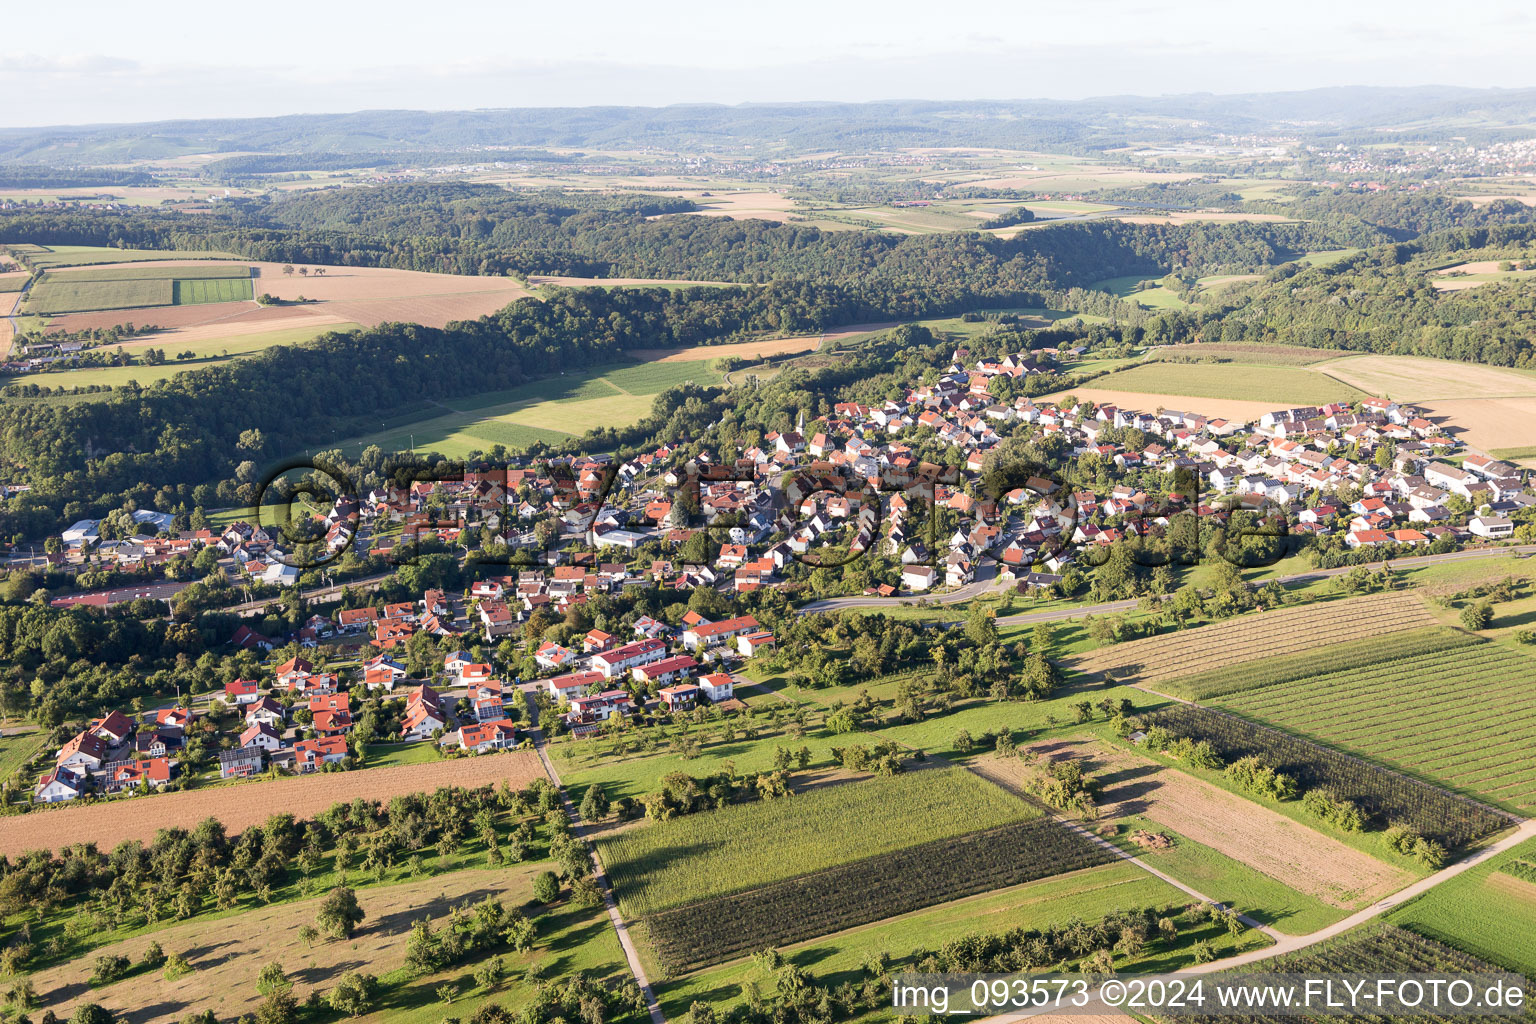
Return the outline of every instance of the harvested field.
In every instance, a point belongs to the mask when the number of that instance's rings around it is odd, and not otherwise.
[[[512,278],[440,274],[380,268],[326,267],[325,275],[284,275],[283,264],[251,261],[228,264],[173,259],[135,262],[135,273],[186,267],[209,271],[215,267],[231,265],[254,270],[253,292],[291,301],[302,297],[317,303],[304,309],[368,327],[392,320],[441,327],[454,320],[471,319],[493,313],[519,298],[530,297],[531,293]],[[73,330],[83,326],[105,326],[126,321],[151,322],[165,326],[188,326],[205,320],[166,320],[158,309],[135,316],[122,313],[117,319],[72,325],[57,322],[53,325]],[[85,267],[57,274],[78,273],[102,269]],[[296,308],[288,306],[286,313],[293,315]]]
[[[1145,357],[1147,361],[1190,359],[1224,360],[1248,364],[1294,366],[1304,366],[1335,358],[1332,351],[1283,344],[1229,343],[1204,343],[1155,346],[1149,349]]]
[[[1528,375],[1483,365],[1409,356],[1381,355],[1349,356],[1319,364],[1316,369],[1362,390],[1398,401],[1420,403],[1434,399],[1488,399],[1508,397],[1536,397],[1536,375]]]
[[[1067,670],[1092,677],[1109,671],[1118,680],[1134,683],[1152,683],[1252,661],[1294,654],[1330,644],[1358,639],[1361,635],[1378,635],[1437,625],[1437,621],[1415,595],[1403,591],[1249,614],[1237,618],[1192,629],[1105,647],[1061,662]]]
[[[1106,784],[1099,804],[1101,820],[1140,815],[1253,868],[1291,888],[1338,908],[1356,909],[1402,888],[1412,880],[1411,875],[1250,800],[1128,751],[1091,739],[1074,739],[1037,745],[1031,748],[1055,759],[1083,760],[1085,770],[1096,773]]]
[[[530,275],[527,279],[531,286],[553,285],[573,288],[586,287],[654,286],[675,287],[698,286],[717,287],[747,287],[739,282],[710,281],[700,280],[653,278],[599,278],[544,275]]]
[[[1318,405],[1335,401],[1351,401],[1368,396],[1356,388],[1324,373],[1301,366],[1251,365],[1238,361],[1221,364],[1203,363],[1176,365],[1154,360],[1101,378],[1098,382],[1122,391],[1139,392],[1151,395],[1175,394],[1202,398],[1235,399],[1269,403],[1271,408],[1298,405]]]
[[[0,818],[0,855],[14,857],[25,851],[40,848],[58,848],[74,842],[91,842],[106,851],[125,839],[151,840],[159,828],[177,826],[190,827],[206,817],[217,817],[232,833],[263,822],[273,813],[287,812],[301,817],[311,816],[339,802],[360,798],[384,801],[397,794],[427,792],[452,784],[469,788],[506,781],[516,789],[545,774],[535,752],[519,750],[479,757],[222,785],[202,790],[116,800],[100,804],[39,811]]]
[[[731,357],[750,359],[768,358],[811,351],[817,348],[821,341],[821,336],[769,340],[755,343],[751,342],[723,345],[702,345],[683,348],[630,350],[629,355],[648,362],[682,362]]]
[[[1152,394],[1098,387],[1080,387],[1037,397],[1035,403],[1056,402],[1068,395],[1101,404],[1114,404],[1126,409],[1153,412],[1165,408],[1180,408],[1201,413],[1206,416],[1224,418],[1238,422],[1250,422],[1287,404],[1282,402],[1227,399],[1184,394]],[[1116,376],[1111,375],[1103,380],[1114,381]]]
[[[189,1013],[210,1009],[223,1020],[254,1012],[262,997],[256,992],[256,977],[265,965],[277,960],[296,983],[294,995],[302,1001],[311,989],[331,987],[342,974],[359,968],[381,976],[402,966],[413,922],[426,918],[440,923],[454,904],[497,896],[513,907],[527,899],[533,876],[541,865],[528,864],[506,869],[468,869],[391,886],[363,888],[357,896],[366,916],[351,940],[320,941],[306,947],[297,936],[300,928],[313,922],[323,895],[210,920],[188,921],[98,949],[96,955],[126,955],[136,964],[152,940],[169,952],[182,952],[196,970],[175,982],[166,982],[159,971],[144,972],[102,988],[89,987],[95,957],[79,960],[30,975],[40,997],[37,1012],[50,1010],[65,1020],[80,1002],[99,1002],[130,1024],[172,1023]]]
[[[1169,224],[1178,225],[1203,222],[1251,222],[1284,223],[1295,222],[1296,218],[1288,217],[1280,214],[1225,212],[1176,211],[1163,216],[1145,215],[1120,216],[1115,219],[1127,224]]]
[[[1418,403],[1432,422],[1446,425],[1455,436],[1465,443],[1479,449],[1508,448],[1522,448],[1536,446],[1536,394],[1528,397],[1475,398],[1425,401]]]
[[[796,204],[794,200],[775,192],[767,191],[735,192],[723,192],[712,190],[707,194],[700,192],[684,192],[684,196],[693,200],[701,209],[690,215],[699,216],[727,216],[739,219],[756,219],[782,222],[790,219],[795,210]]]

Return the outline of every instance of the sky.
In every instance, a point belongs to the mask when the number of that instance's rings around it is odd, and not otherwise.
[[[72,0],[63,4],[11,4],[0,37],[0,125],[11,127],[402,108],[435,110],[533,106],[642,105],[820,100],[1077,98],[1121,94],[1234,93],[1351,85],[1445,85],[1516,88],[1536,85],[1536,5],[1505,0],[1456,5],[1453,17],[1443,0],[1289,0],[1284,4],[1201,0],[968,0],[963,4],[885,0],[776,0],[772,4],[691,0],[548,2],[460,0],[271,0],[255,5]]]

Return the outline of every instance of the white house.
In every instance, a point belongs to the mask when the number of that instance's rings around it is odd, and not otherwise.
[[[68,768],[60,767],[42,776],[33,796],[36,801],[45,803],[60,802],[76,798],[82,793],[85,787],[84,776]]]
[[[1503,539],[1512,537],[1515,523],[1507,518],[1491,516],[1479,516],[1471,519],[1469,523],[1469,530],[1476,536],[1491,539]]]
[[[731,676],[725,673],[713,673],[698,680],[697,684],[704,694],[711,702],[716,703],[732,698],[734,690],[734,682]]]
[[[938,575],[932,566],[906,566],[902,572],[902,585],[913,592],[922,591],[932,588]]]

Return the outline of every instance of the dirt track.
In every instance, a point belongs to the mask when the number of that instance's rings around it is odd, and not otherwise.
[[[1047,756],[1086,759],[1084,769],[1094,772],[1107,784],[1100,803],[1100,820],[1107,821],[1138,814],[1249,866],[1298,891],[1340,908],[1354,909],[1396,891],[1412,880],[1410,875],[1274,811],[1181,772],[1098,741],[1079,739],[1040,744],[1032,748]],[[982,759],[983,771],[999,771],[1023,763]]]

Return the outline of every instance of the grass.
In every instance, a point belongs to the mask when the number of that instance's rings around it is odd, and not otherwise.
[[[626,916],[630,918],[716,896],[720,896],[920,843],[1036,816],[1039,811],[966,771],[936,768],[903,775],[827,786],[790,798],[737,805],[655,823],[599,841],[600,851]]]
[[[417,764],[434,762],[440,759],[433,742],[410,742],[408,743],[377,743],[369,745],[366,752],[367,767],[372,768],[408,764]]]
[[[446,414],[399,421],[378,431],[340,441],[342,447],[377,445],[386,451],[431,450],[453,458],[501,444],[512,450],[525,449],[537,442],[557,443],[600,426],[623,426],[637,422],[650,413],[655,395],[678,384],[691,381],[712,387],[722,382],[719,373],[710,368],[708,360],[609,364],[511,388],[469,395],[440,404]]]
[[[0,780],[7,779],[19,770],[42,747],[45,734],[40,731],[0,737]]]
[[[1307,253],[1297,261],[1309,266],[1327,266],[1364,251],[1359,248],[1343,248],[1332,250],[1324,250]]]
[[[1257,401],[1296,405],[1317,405],[1338,401],[1352,401],[1370,396],[1367,393],[1323,373],[1302,367],[1248,364],[1238,362],[1217,364],[1175,364],[1158,361],[1142,364],[1095,380],[1092,386],[1117,390],[1174,396]]]
[[[1144,275],[1130,275],[1102,280],[1094,283],[1091,288],[1108,292],[1119,297],[1133,300],[1147,308],[1186,309],[1189,304],[1168,288],[1161,285],[1138,291],[1136,287],[1143,280],[1157,280]]]
[[[17,245],[7,247],[22,252],[36,267],[43,268],[81,266],[102,263],[121,263],[157,260],[222,260],[241,259],[237,254],[219,251],[175,250],[152,250],[88,246],[44,246]]]
[[[1437,650],[1391,658],[1216,698],[1212,703],[1250,719],[1281,728],[1523,814],[1536,810],[1536,760],[1529,755],[1536,742],[1536,698],[1529,686],[1536,673],[1536,658],[1505,644],[1489,642],[1469,648]]]
[[[1316,675],[1325,667],[1331,671],[1371,667],[1400,658],[1470,646],[1480,642],[1478,638],[1458,630],[1440,627],[1316,647],[1299,654],[1267,658],[1257,665],[1247,664],[1240,670],[1224,667],[1160,683],[1159,691],[1198,701],[1305,679]]]
[[[250,300],[253,294],[248,267],[209,267],[207,273],[176,268],[144,268],[126,267],[45,274],[28,295],[25,303],[28,314],[36,315]]]
[[[1189,840],[1166,826],[1137,815],[1121,820],[1118,834],[1111,839],[1117,845],[1173,878],[1210,897],[1286,934],[1299,935],[1308,934],[1350,915],[1351,910],[1332,907],[1210,847]],[[1137,829],[1166,834],[1175,844],[1167,849],[1142,849],[1128,838]]]
[[[167,378],[186,371],[245,357],[278,345],[302,344],[334,331],[348,332],[360,329],[357,324],[328,324],[178,344],[173,341],[155,344],[155,335],[144,336],[148,347],[166,348],[167,360],[164,364],[96,367],[15,375],[6,380],[7,384],[34,384],[55,388],[84,387],[94,385],[120,386],[131,380],[143,384]],[[177,356],[189,350],[193,358],[178,361]],[[127,353],[138,353],[142,347],[124,348]],[[88,397],[101,398],[106,396],[99,394]]]
[[[24,303],[27,313],[37,315],[172,305],[174,297],[173,281],[167,277],[147,279],[141,278],[109,281],[103,280],[74,281],[66,277],[45,276],[28,294]]]
[[[1489,454],[1498,459],[1504,460],[1515,459],[1536,459],[1536,446],[1491,449]]]
[[[1498,871],[1501,866],[1518,859],[1536,859],[1536,839],[1521,844],[1437,886],[1389,913],[1388,922],[1452,945],[1487,960],[1536,977],[1536,895],[1536,887]]]
[[[0,294],[21,291],[30,279],[30,275],[20,274],[0,274]]]
[[[786,960],[814,975],[819,985],[832,989],[846,982],[858,985],[868,977],[862,965],[871,954],[885,952],[902,961],[915,949],[934,950],[971,935],[1002,933],[1014,928],[1041,929],[1079,919],[1092,922],[1116,911],[1153,906],[1183,906],[1192,901],[1185,893],[1127,863],[1120,862],[1043,880],[913,913],[783,949]],[[693,1001],[709,1002],[720,1015],[745,1002],[744,986],[761,980],[750,960],[725,965],[657,986],[662,1011],[669,1020],[682,1020]],[[1190,963],[1188,948],[1198,938],[1208,938],[1220,956],[1266,945],[1268,940],[1251,930],[1234,938],[1212,925],[1184,936],[1176,947],[1149,950],[1134,960],[1116,957],[1116,970],[1166,971]],[[884,1010],[866,1016],[878,1019]]]
[[[248,276],[243,278],[221,277],[184,279],[179,277],[173,281],[174,305],[184,305],[243,301],[253,299],[252,283]]]

